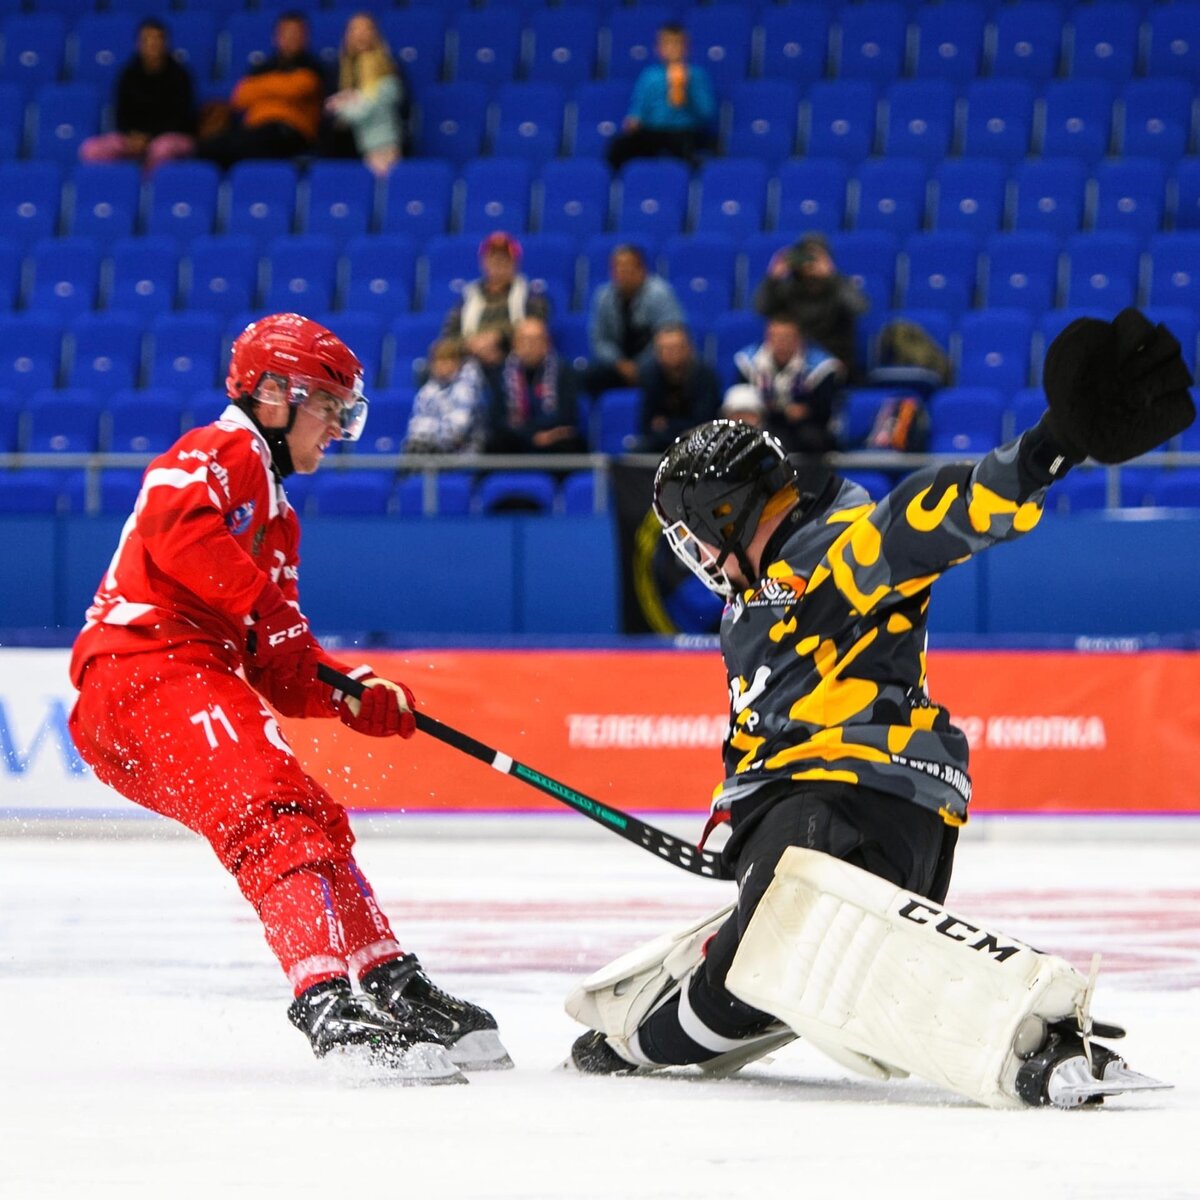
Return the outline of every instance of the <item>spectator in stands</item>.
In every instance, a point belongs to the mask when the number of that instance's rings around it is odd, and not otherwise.
[[[157,18],[145,18],[137,27],[136,51],[121,71],[116,92],[116,131],[88,138],[80,145],[79,156],[87,164],[133,159],[151,171],[163,162],[192,155],[195,148],[196,117],[192,79],[188,71],[170,54],[168,27]]]
[[[359,154],[367,166],[378,176],[385,176],[403,155],[401,108],[404,97],[402,81],[389,49],[370,13],[356,13],[347,24],[339,57],[338,91],[326,101],[326,109],[338,125],[351,131]]]
[[[709,365],[697,357],[689,331],[683,323],[668,323],[659,328],[653,339],[654,358],[638,371],[638,385],[642,393],[642,420],[640,436],[630,448],[643,452],[661,452],[671,445],[680,434],[716,417],[720,401],[720,385],[715,373]]]
[[[844,365],[850,379],[857,380],[859,375],[856,353],[856,319],[870,307],[866,296],[853,280],[838,273],[827,241],[823,235],[814,232],[803,235],[794,245],[781,250],[772,257],[766,276],[755,291],[754,306],[768,320],[780,316],[791,316],[799,325],[805,337],[823,347]]]
[[[742,379],[758,391],[767,410],[767,426],[791,453],[822,453],[834,448],[835,438],[831,425],[835,408],[841,397],[846,377],[844,364],[819,346],[806,340],[795,317],[779,316],[767,322],[762,345],[747,347],[735,354],[735,364]]]
[[[443,338],[434,343],[430,351],[430,377],[417,392],[403,447],[405,453],[435,454],[440,453],[477,453],[482,450],[486,431],[488,390],[480,367],[473,359],[467,358],[459,340]]]
[[[586,451],[586,442],[580,431],[576,381],[573,369],[554,350],[545,320],[535,317],[526,317],[517,322],[514,330],[512,351],[505,360],[499,388],[493,392],[492,414],[486,449],[495,453],[581,453]]]
[[[675,293],[667,281],[649,272],[643,252],[631,243],[615,247],[610,257],[610,282],[598,288],[592,298],[589,319],[590,360],[585,376],[585,387],[594,394],[613,388],[637,386],[639,371],[653,362],[655,334],[665,326],[684,322],[683,313]]]
[[[765,427],[767,417],[767,409],[762,396],[752,384],[741,383],[734,385],[726,390],[718,415],[722,418],[739,421],[757,428]]]
[[[545,296],[533,293],[527,278],[517,270],[523,249],[515,238],[503,231],[494,231],[479,246],[481,277],[464,286],[461,302],[448,313],[443,329],[443,336],[461,337],[469,353],[476,357],[486,371],[499,371],[511,347],[514,327],[525,317],[549,318],[549,304]]]
[[[629,160],[639,157],[673,156],[694,162],[698,151],[708,143],[716,108],[713,86],[706,69],[688,64],[688,36],[681,25],[669,22],[658,29],[655,49],[662,64],[645,67],[636,81],[622,133],[613,138],[608,151],[609,163],[615,171]]]
[[[321,65],[309,50],[309,25],[303,12],[286,11],[276,19],[273,38],[274,53],[247,73],[237,84],[230,99],[231,119],[227,129],[202,138],[197,147],[197,155],[227,167],[246,158],[287,159],[308,152],[315,145],[320,125],[324,90]]]

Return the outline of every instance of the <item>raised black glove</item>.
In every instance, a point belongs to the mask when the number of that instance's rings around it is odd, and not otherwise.
[[[1193,380],[1182,358],[1178,341],[1163,324],[1155,326],[1136,308],[1126,308],[1111,322],[1090,318],[1076,319],[1055,338],[1047,351],[1042,379],[1048,401],[1050,432],[1071,455],[1079,459],[1089,456],[1102,463],[1121,463],[1136,457],[1177,435],[1194,421],[1197,411],[1188,390]]]

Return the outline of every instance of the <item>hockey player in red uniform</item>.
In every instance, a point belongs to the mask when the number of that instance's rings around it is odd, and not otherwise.
[[[231,403],[213,424],[192,430],[152,463],[72,652],[71,677],[80,694],[69,721],[73,741],[98,778],[138,804],[182,823],[208,840],[260,917],[267,941],[295,990],[288,1016],[308,1037],[317,1057],[336,1051],[393,1069],[399,1077],[421,1082],[466,1082],[461,1070],[511,1066],[490,1014],[435,987],[412,954],[403,952],[353,856],[353,837],[344,809],[300,767],[266,702],[288,717],[336,718],[366,736],[412,736],[414,696],[404,685],[340,663],[323,652],[300,609],[297,577],[299,523],[282,486],[287,475],[316,472],[331,442],[359,437],[366,415],[361,362],[332,332],[301,315],[277,314],[249,325],[233,344],[226,388]],[[361,700],[338,693],[315,678],[322,661],[368,685]]]

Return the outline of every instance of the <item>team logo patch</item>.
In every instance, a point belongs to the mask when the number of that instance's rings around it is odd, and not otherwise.
[[[232,534],[236,536],[245,532],[249,527],[253,519],[255,508],[254,501],[250,501],[245,504],[239,506],[226,516],[226,524]]]
[[[790,576],[785,578],[766,580],[763,584],[746,602],[746,607],[776,607],[794,603],[802,597],[808,582],[800,576]]]

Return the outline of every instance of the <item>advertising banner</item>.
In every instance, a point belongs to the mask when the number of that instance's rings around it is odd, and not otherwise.
[[[700,824],[721,773],[719,749],[726,719],[725,678],[716,650],[574,650],[373,652],[365,656],[378,671],[409,683],[425,712],[575,789],[626,810],[692,812]],[[1200,653],[1176,652],[932,651],[929,690],[970,738],[975,813],[1200,813],[1200,783],[1193,766],[1200,754]],[[561,810],[545,795],[427,736],[385,741],[361,737],[334,721],[283,721],[286,736],[304,765],[340,800],[352,808],[417,812]],[[65,720],[73,699],[63,650],[0,650],[0,814],[10,817],[135,811],[93,779],[70,745]]]

